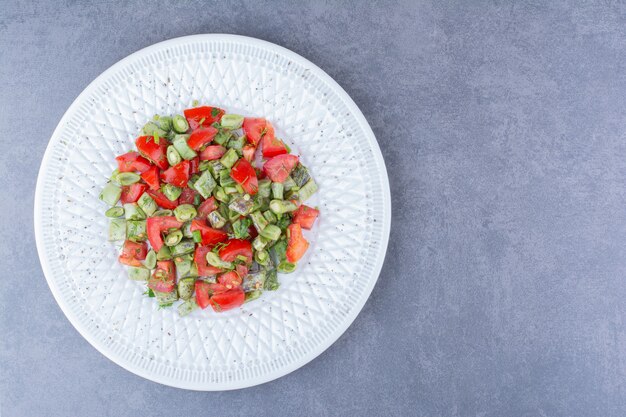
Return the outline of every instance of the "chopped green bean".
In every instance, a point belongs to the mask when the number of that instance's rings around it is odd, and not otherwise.
[[[166,156],[167,156],[168,163],[172,166],[176,165],[182,161],[182,157],[173,145],[169,145],[167,148]]]
[[[215,180],[209,171],[204,171],[200,177],[197,180],[194,185],[195,190],[206,199],[210,197],[213,190],[217,185]]]
[[[269,242],[269,240],[260,235],[255,238],[254,239],[252,243],[252,247],[257,251],[263,250]]]
[[[138,199],[137,203],[143,212],[148,216],[152,216],[157,211],[158,207],[156,203],[148,193],[144,192]]]
[[[189,299],[182,303],[177,307],[177,309],[179,316],[183,317],[191,313],[199,308],[199,306],[197,305],[195,297]]]
[[[209,264],[215,267],[225,269],[233,269],[234,266],[233,266],[232,262],[227,262],[222,260],[216,253],[212,252],[208,252],[206,255],[206,259]]]
[[[233,149],[229,149],[220,159],[220,163],[224,166],[228,168],[232,168],[232,166],[236,163],[239,158],[239,156],[236,151],[236,150]]]
[[[123,205],[124,209],[125,215],[126,220],[143,220],[147,217],[146,216],[142,209],[135,203],[127,203]]]
[[[224,187],[229,186],[233,186],[237,183],[232,178],[228,169],[227,169],[220,171],[219,176],[219,178],[220,186]]]
[[[128,270],[128,275],[129,279],[137,281],[147,281],[150,277],[150,272],[148,269],[137,267],[129,267]]]
[[[236,239],[246,239],[250,236],[249,233],[249,228],[252,222],[249,218],[244,218],[242,219],[238,219],[232,223],[233,234]]]
[[[111,218],[116,218],[124,216],[124,207],[115,206],[110,208],[105,212],[105,216]]]
[[[120,198],[121,194],[121,188],[109,182],[103,189],[99,195],[99,199],[111,206],[115,206]]]
[[[213,228],[219,228],[217,229],[224,227],[226,223],[226,219],[216,210],[215,210],[210,213],[209,213],[207,217],[210,223]]]
[[[226,146],[231,149],[236,149],[234,150],[242,151],[241,150],[245,144],[246,140],[245,136],[238,137],[233,135],[228,142]]]
[[[126,236],[126,219],[112,219],[109,226],[109,232],[108,241],[116,241],[125,240]]]
[[[224,187],[223,188],[225,193],[230,195],[239,193],[239,190],[234,186],[226,186]]]
[[[274,263],[278,264],[286,259],[287,239],[280,239],[270,248],[270,254]]]
[[[272,182],[271,185],[272,195],[273,199],[283,200],[283,193],[284,187],[282,183],[274,182]]]
[[[221,119],[220,124],[222,128],[232,130],[241,128],[243,123],[244,117],[240,115],[234,114],[224,114]]]
[[[258,250],[260,251],[256,251],[254,257],[255,261],[261,265],[265,265],[264,266],[268,264],[270,259],[268,251],[264,250]]]
[[[271,181],[268,179],[263,179],[258,181],[258,191],[257,196],[262,197],[268,198],[270,197],[271,189]]]
[[[273,224],[276,223],[278,219],[277,218],[275,214],[270,210],[267,210],[263,212],[264,219],[265,218],[269,223]]]
[[[153,213],[152,217],[156,217],[171,216],[173,215],[173,211],[168,209],[160,209]]]
[[[220,145],[225,145],[231,137],[232,136],[231,132],[230,132],[226,130],[220,130],[216,135],[214,138],[214,142]]]
[[[176,288],[174,288],[174,290],[170,292],[162,292],[154,291],[156,297],[158,302],[159,306],[163,307],[167,307],[171,306],[174,302],[178,300],[178,292]]]
[[[191,230],[191,221],[186,221],[188,222],[184,223],[182,229],[181,228],[184,237],[187,238],[191,238],[193,237],[193,233]]]
[[[161,116],[155,121],[159,128],[166,132],[172,129],[172,121],[171,117],[167,116]]]
[[[189,254],[194,252],[195,248],[195,242],[190,239],[184,239],[175,246],[171,248],[171,253],[173,257]]]
[[[194,290],[195,279],[192,277],[186,277],[188,278],[183,278],[179,280],[177,285],[180,298],[184,300],[188,300],[192,297]]]
[[[175,132],[180,133],[185,133],[189,129],[189,125],[187,121],[183,116],[179,115],[175,115],[172,119],[172,127]]]
[[[146,225],[146,220],[128,220],[126,226],[126,238],[133,241],[138,242],[147,240]]]
[[[230,199],[229,195],[225,192],[223,188],[219,186],[215,188],[214,195],[217,200],[224,203],[229,203]]]
[[[169,247],[165,245],[163,245],[159,251],[157,253],[157,260],[171,260],[172,258],[171,252]]]
[[[307,168],[300,163],[298,163],[291,173],[290,176],[293,180],[296,186],[301,187],[305,185],[309,181],[311,177]]]
[[[162,193],[171,201],[175,201],[178,199],[182,192],[182,188],[177,187],[171,184],[164,184],[162,187]]]
[[[188,146],[187,142],[190,136],[191,135],[184,135],[183,134],[174,136],[173,145],[182,158],[186,160],[190,160],[196,157],[197,153],[193,149]]]
[[[254,291],[253,291],[245,293],[245,303],[252,301],[259,298],[262,294],[262,291],[260,290],[256,290]]]
[[[152,136],[157,135],[161,137],[164,137],[167,133],[168,132],[160,127],[160,126],[153,122],[148,122],[143,126],[142,130],[144,135],[148,136]]]
[[[120,185],[117,181],[117,176],[119,173],[119,169],[116,168],[112,173],[109,179],[109,181],[115,183],[113,184],[118,186]]]
[[[277,268],[278,272],[283,273],[290,273],[294,272],[297,266],[297,264],[286,261],[283,261],[278,264]]]
[[[208,170],[210,171],[212,176],[215,178],[219,178],[220,174],[221,171],[225,170],[229,170],[221,164],[219,160],[212,160],[214,161],[209,161],[209,166]]]
[[[268,224],[268,222],[260,211],[256,211],[249,214],[250,217],[256,229],[259,234]]]
[[[265,228],[260,231],[259,234],[264,237],[273,241],[277,240],[280,236],[282,231],[281,230],[278,226],[272,224],[268,224]]]
[[[270,210],[277,214],[281,214],[295,211],[297,208],[296,204],[290,201],[276,200],[271,200],[270,203]]]
[[[229,209],[234,211],[242,215],[248,215],[252,208],[254,203],[251,197],[246,193],[245,195],[237,197],[232,200],[229,205]]]
[[[291,190],[292,188],[297,186],[295,182],[291,176],[288,176],[286,180],[282,183],[284,187],[284,190],[287,191]]]
[[[137,174],[133,172],[122,172],[117,175],[117,180],[121,185],[126,186],[131,185],[140,181],[141,177]]]
[[[176,231],[171,232],[165,236],[164,241],[165,245],[171,247],[175,246],[180,243],[183,238],[183,236],[182,231],[178,230],[174,230]]]
[[[197,243],[202,243],[202,236],[200,230],[196,230],[192,232],[192,237],[194,242]]]
[[[199,164],[198,169],[200,172],[208,170],[211,165],[211,161],[201,161]]]
[[[176,269],[177,273],[180,278],[189,277],[191,274],[191,269],[192,261],[188,259],[181,258],[177,258],[173,261],[175,261]]]
[[[304,202],[305,201],[318,191],[318,187],[314,180],[312,178],[303,186],[302,186],[298,192],[300,202]]]
[[[197,213],[196,209],[193,205],[189,204],[182,204],[174,209],[174,214],[177,220],[181,222],[185,222],[192,219],[196,217]]]
[[[266,278],[264,284],[264,288],[265,290],[274,291],[278,289],[280,285],[278,281],[277,272],[275,269],[270,269],[272,270],[267,271]]]
[[[155,251],[151,249],[148,252],[144,261],[144,266],[149,269],[154,269],[156,266],[157,259],[157,255]]]

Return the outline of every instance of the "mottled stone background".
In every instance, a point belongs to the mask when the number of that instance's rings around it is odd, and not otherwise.
[[[242,2],[64,1],[16,2],[4,0],[0,6],[0,182],[2,186],[0,255],[0,416],[275,416],[279,415],[344,416],[626,416],[626,280],[626,7],[618,2],[465,2],[276,2],[265,0]],[[196,33],[238,33],[278,43],[313,61],[338,81],[361,108],[377,137],[387,164],[392,193],[393,217],[389,249],[381,277],[362,313],[337,343],[308,365],[272,383],[234,392],[200,393],[168,388],[142,379],[113,364],[82,339],[60,311],[44,280],[35,249],[32,212],[36,176],[48,139],[65,110],[88,83],[116,61],[141,48],[169,38]]]

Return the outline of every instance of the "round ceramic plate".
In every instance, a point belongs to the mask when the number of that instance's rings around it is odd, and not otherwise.
[[[255,385],[280,377],[304,365],[329,347],[350,325],[366,301],[378,277],[386,251],[390,225],[390,198],[388,180],[379,147],[365,118],[344,90],[318,67],[293,52],[265,41],[233,35],[199,35],[170,40],[148,47],[118,62],[92,82],[68,109],[51,138],[40,169],[35,200],[35,230],[39,255],[49,287],[69,320],[88,341],[111,360],[134,373],[163,384],[195,390],[228,390]],[[143,295],[146,285],[127,279],[126,271],[117,261],[118,247],[107,241],[108,219],[103,215],[106,207],[97,197],[116,165],[114,157],[131,149],[142,125],[156,114],[174,114],[192,106],[193,100],[225,108],[229,112],[268,118],[276,128],[277,136],[285,138],[309,169],[320,188],[311,205],[317,205],[322,212],[315,228],[306,235],[312,245],[295,273],[280,276],[281,287],[238,309],[219,314],[204,310],[181,318],[174,309],[159,309],[154,300]]]

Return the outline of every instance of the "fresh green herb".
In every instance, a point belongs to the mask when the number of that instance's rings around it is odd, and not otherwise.
[[[213,109],[212,107],[211,114],[214,118],[215,117],[219,115],[219,109],[214,107]]]
[[[250,236],[249,233],[249,228],[252,222],[249,218],[243,218],[245,219],[240,219],[236,221],[232,224],[234,238],[241,239],[246,239]]]

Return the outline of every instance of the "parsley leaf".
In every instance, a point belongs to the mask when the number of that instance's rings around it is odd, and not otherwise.
[[[215,117],[220,113],[219,109],[214,107],[213,109],[212,107],[211,114],[214,118]]]

